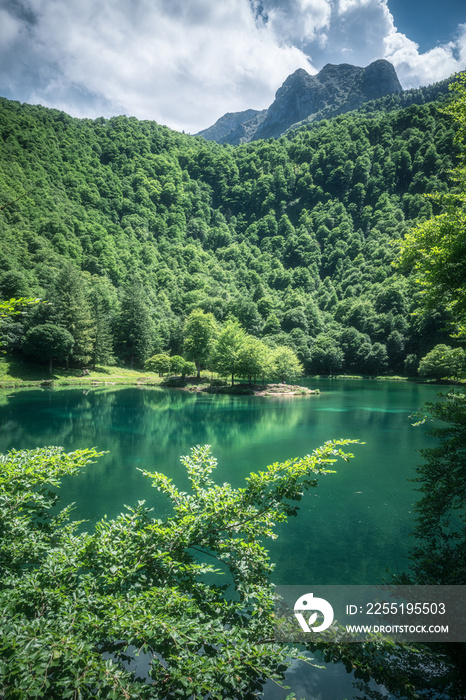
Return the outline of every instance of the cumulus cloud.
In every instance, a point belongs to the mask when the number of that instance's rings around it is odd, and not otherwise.
[[[457,72],[464,70],[466,66],[466,24],[459,26],[457,36],[455,40],[422,53],[419,52],[419,46],[404,35],[394,32],[386,37],[384,57],[393,63],[397,71],[400,81],[405,89],[431,84],[441,80]]]
[[[76,116],[109,116],[118,112],[154,120],[192,133],[209,125],[224,113],[253,107],[259,109],[270,104],[278,87],[290,73],[301,67],[313,74],[327,63],[347,62],[363,66],[378,58],[386,57],[393,62],[404,88],[434,82],[464,67],[466,62],[466,30],[464,25],[449,44],[420,53],[417,45],[396,29],[386,0],[98,0],[0,0],[0,95],[62,109]]]
[[[303,49],[310,42],[314,41],[321,42],[330,25],[332,14],[332,0],[280,0],[276,1],[270,0],[266,5],[267,9],[268,23],[273,30],[276,36],[281,36],[287,41]]]
[[[327,33],[327,41],[320,51],[313,51],[314,61],[336,63],[346,62],[357,65],[364,66],[381,57],[381,49],[383,39],[392,27],[391,16],[385,3],[378,0],[341,0],[333,5],[331,17]],[[307,51],[312,51],[312,46],[308,46]]]
[[[86,107],[86,95],[101,96],[97,109],[105,103],[108,109],[162,122],[179,129],[198,130],[225,112],[250,106],[260,108],[269,105],[275,91],[288,74],[300,67],[313,69],[303,52],[288,42],[282,42],[267,23],[256,23],[249,0],[224,0],[214,3],[209,0],[197,0],[188,3],[183,0],[101,0],[82,0],[78,3],[61,0],[31,0],[31,8],[38,20],[28,41],[20,36],[21,26],[8,30],[13,37],[7,54],[6,44],[2,46],[0,85],[12,86],[12,75],[5,66],[19,60],[20,69],[13,71],[13,76],[21,84],[28,100],[62,108],[75,114],[95,112],[95,105]],[[42,67],[40,79],[30,79],[34,64]],[[82,96],[81,103],[75,97],[80,91]],[[25,43],[26,51],[21,54],[21,46]]]
[[[393,63],[404,88],[417,87],[435,82],[466,68],[466,25],[459,25],[457,35],[447,44],[435,47],[422,53],[416,43],[398,31],[389,8],[390,0],[269,0],[264,7],[271,8],[270,20],[278,34],[278,26],[282,26],[282,36],[285,35],[309,57],[315,67],[320,69],[326,63],[340,63],[344,62],[365,66],[376,59],[385,58]]]

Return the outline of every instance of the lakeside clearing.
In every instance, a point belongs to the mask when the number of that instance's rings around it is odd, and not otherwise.
[[[46,366],[28,364],[5,356],[0,358],[0,388],[40,387],[52,386],[56,387],[75,385],[94,386],[114,384],[124,384],[133,385],[137,384],[160,385],[164,382],[164,377],[159,377],[157,373],[115,366],[98,366],[94,369],[86,369],[76,368],[68,369],[60,367],[55,368],[51,376]]]
[[[241,395],[255,395],[262,396],[273,395],[292,396],[318,394],[319,389],[312,389],[296,384],[268,383],[264,385],[256,384],[239,383],[232,386],[218,380],[218,375],[205,371],[201,373],[201,380],[191,377],[182,382],[179,377],[160,376],[155,372],[119,366],[97,366],[93,369],[55,367],[51,376],[46,365],[33,365],[3,354],[0,358],[0,388],[7,389],[34,387],[98,386],[121,385],[136,385],[159,386],[163,388],[178,388],[190,391],[203,391],[207,393],[223,393]],[[336,375],[329,377],[316,375],[304,377],[307,379],[338,379],[359,380],[363,379],[383,381],[412,381],[420,383],[433,383],[441,385],[464,384],[465,379],[433,379],[408,377],[391,375],[370,377],[359,375]]]

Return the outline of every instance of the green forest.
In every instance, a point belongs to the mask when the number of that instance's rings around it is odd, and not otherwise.
[[[237,324],[249,339],[261,340],[260,348],[293,350],[293,363],[307,374],[418,375],[449,376],[457,374],[464,363],[463,352],[451,338],[453,319],[441,302],[420,314],[417,310],[421,293],[411,266],[397,270],[393,264],[405,234],[440,210],[428,194],[448,192],[459,151],[454,118],[444,112],[446,83],[381,100],[357,112],[305,126],[287,136],[233,147],[178,133],[156,123],[123,116],[93,120],[72,118],[59,111],[0,99],[0,298],[36,297],[47,302],[4,322],[2,329],[4,350],[28,362],[57,362],[74,368],[115,363],[139,368],[154,355],[182,356],[195,361],[186,351],[186,324],[193,311],[214,320],[218,334],[227,324]],[[196,363],[209,367],[209,353]],[[238,369],[245,378],[258,372]],[[425,357],[437,347],[437,358]]]

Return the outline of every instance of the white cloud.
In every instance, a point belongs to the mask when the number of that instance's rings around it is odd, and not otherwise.
[[[466,66],[466,29],[464,25],[454,41],[420,55],[417,44],[397,31],[386,0],[98,0],[0,0],[0,92],[12,98],[57,107],[77,116],[95,116],[122,113],[155,120],[175,128],[194,132],[209,125],[227,111],[266,107],[272,102],[275,92],[288,75],[301,66],[313,74],[327,63],[347,62],[363,66],[383,56],[393,62],[404,87],[432,83]]]
[[[9,47],[16,41],[21,31],[21,23],[7,12],[1,8],[0,13],[0,44],[4,47]]]
[[[339,8],[339,13],[343,14],[349,11],[365,7],[372,4],[372,0],[339,0],[338,6]]]
[[[438,46],[423,53],[419,53],[419,46],[402,34],[394,32],[386,37],[384,42],[385,46],[384,57],[393,63],[397,71],[400,81],[405,89],[431,84],[450,76],[454,73],[466,69],[466,25],[460,25],[457,39],[442,46]]]
[[[459,26],[457,37],[446,45],[434,47],[426,52],[420,54],[418,45],[396,29],[389,7],[390,0],[268,0],[273,4],[275,28],[281,23],[283,32],[310,57],[314,66],[320,69],[326,63],[349,63],[364,66],[379,58],[385,58],[394,64],[403,87],[408,88],[433,83],[466,68],[466,25]]]
[[[271,26],[256,24],[248,0],[225,0],[213,3],[206,0],[193,2],[158,0],[114,3],[109,0],[83,0],[79,3],[67,3],[62,0],[34,0],[34,9],[40,20],[35,30],[36,51],[52,71],[48,82],[32,92],[31,98],[44,104],[65,106],[69,101],[65,85],[85,86],[85,90],[105,97],[106,101],[121,111],[143,118],[153,119],[177,128],[195,131],[208,125],[223,113],[253,107],[262,108],[269,105],[277,88],[289,74],[299,67],[312,68],[302,51],[286,42],[281,41]],[[59,67],[59,77],[51,67]]]
[[[328,33],[328,41],[325,47],[326,60],[333,63],[348,62],[356,65],[365,66],[381,57],[382,38],[391,30],[391,16],[385,4],[379,0],[341,0],[334,8],[332,19]]]
[[[314,38],[329,25],[334,0],[263,0],[263,6],[267,20],[267,27],[271,29],[278,39],[299,47],[303,41]],[[256,8],[260,0],[250,0]]]
[[[363,66],[381,57],[384,37],[390,32],[394,25],[385,0],[268,0],[271,5],[269,16],[275,31],[303,50],[310,58],[314,66],[320,68],[327,63],[349,62]]]

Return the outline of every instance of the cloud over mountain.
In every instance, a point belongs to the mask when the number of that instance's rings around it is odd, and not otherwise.
[[[82,0],[78,3],[65,0],[0,0],[0,93],[10,98],[57,107],[77,116],[109,115],[121,112],[141,118],[150,118],[178,129],[196,131],[228,111],[238,111],[250,106],[259,109],[270,104],[277,88],[289,74],[301,67],[314,74],[326,63],[346,62],[363,66],[379,58],[388,58],[394,65],[405,88],[440,79],[465,66],[466,29],[460,26],[455,41],[422,54],[412,40],[397,31],[386,0],[183,0]]]

